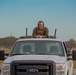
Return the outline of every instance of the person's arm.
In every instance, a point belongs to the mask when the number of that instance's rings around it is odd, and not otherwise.
[[[36,26],[33,30],[32,37],[35,38],[36,38],[36,32],[37,28]]]
[[[44,38],[47,38],[49,33],[49,31],[47,27],[45,27],[45,35],[41,36]]]

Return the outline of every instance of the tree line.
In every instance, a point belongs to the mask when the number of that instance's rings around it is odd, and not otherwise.
[[[65,42],[65,43],[68,49],[69,48],[76,48],[76,41],[73,39],[68,40],[70,41]]]
[[[9,47],[11,47],[17,39],[18,39],[20,38],[16,38],[12,36],[8,37],[2,38],[0,38],[0,46]],[[76,47],[76,41],[74,39],[70,39],[70,40],[65,42],[65,43],[67,47],[67,48]],[[31,36],[27,37],[24,38],[31,38]],[[21,38],[23,38],[22,36]]]
[[[8,37],[2,38],[0,38],[0,46],[7,47],[9,47],[7,48],[11,47],[18,38],[16,38],[12,36]]]

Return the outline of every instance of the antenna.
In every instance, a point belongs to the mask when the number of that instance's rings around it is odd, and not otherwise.
[[[27,37],[27,32],[28,28],[26,28],[26,35]]]
[[[57,28],[56,30],[55,28],[54,37],[56,37]]]

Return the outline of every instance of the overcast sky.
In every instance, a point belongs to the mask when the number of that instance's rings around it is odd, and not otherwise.
[[[46,28],[47,26],[49,30],[49,35],[54,35],[55,28],[56,30],[57,28],[57,38],[60,39],[64,40],[75,39],[76,41],[76,0],[0,0],[0,38],[9,36],[11,35],[17,37],[24,36],[26,35],[25,31],[26,33],[26,26],[28,29],[28,35],[32,35],[32,32],[33,28],[37,26],[38,21],[42,20],[45,24]]]

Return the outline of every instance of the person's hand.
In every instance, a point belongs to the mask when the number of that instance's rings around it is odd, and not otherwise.
[[[36,38],[39,38],[39,35],[36,35]]]
[[[36,35],[36,38],[42,38],[42,36],[40,35]]]
[[[40,38],[42,38],[41,34],[39,37]]]

